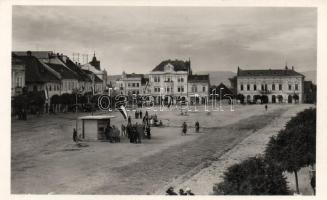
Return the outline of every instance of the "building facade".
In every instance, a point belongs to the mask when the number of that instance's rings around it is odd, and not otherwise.
[[[209,90],[210,84],[209,75],[189,75],[188,78],[188,95],[192,104],[193,102],[200,103],[205,103],[206,99],[207,98],[209,94]]]
[[[301,74],[295,71],[293,66],[290,70],[286,65],[284,69],[279,69],[257,70],[243,70],[238,67],[237,76],[237,94],[240,95],[240,94],[244,96],[246,102],[250,102],[255,103],[259,101],[263,101],[265,103],[302,103],[303,101],[304,75]]]
[[[25,86],[25,66],[24,62],[20,59],[15,57],[12,57],[12,71],[11,73],[12,77],[11,92],[11,96],[16,96],[22,94],[23,90],[23,89]]]
[[[162,62],[152,70],[149,74],[149,93],[153,96],[167,95],[172,96],[188,96],[188,76],[192,74],[191,66],[189,61],[167,60]]]

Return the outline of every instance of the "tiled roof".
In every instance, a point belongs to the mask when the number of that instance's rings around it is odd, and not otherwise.
[[[138,74],[133,73],[129,74],[125,74],[126,76],[126,78],[142,78],[145,76],[142,74]]]
[[[244,70],[238,69],[237,77],[238,76],[303,76],[303,75],[299,73],[292,69],[277,69],[259,70]]]
[[[18,56],[15,54],[13,54],[13,57],[17,58],[23,61],[25,65],[25,77],[26,83],[39,83],[54,82],[58,82],[61,80],[58,78],[45,67],[40,62],[36,57],[32,56]]]
[[[47,64],[49,66],[61,75],[63,79],[77,79],[79,78],[78,75],[63,65],[50,63],[44,63]]]
[[[164,60],[166,61],[162,61],[159,65],[155,67],[152,71],[164,71],[164,67],[168,64],[170,64],[174,66],[174,70],[177,71],[191,71],[190,62],[190,61],[173,60]]]
[[[67,67],[73,71],[78,74],[79,80],[89,82],[91,82],[91,80],[87,74],[78,66],[72,61],[68,58],[67,58],[65,63]]]
[[[51,51],[31,51],[32,56],[33,56],[39,59],[44,59],[49,57],[49,54],[53,54],[53,52]],[[14,51],[13,53],[16,55],[21,56],[28,56],[27,51]]]
[[[188,82],[193,82],[191,83],[198,82],[209,82],[209,75],[189,75],[188,78]]]

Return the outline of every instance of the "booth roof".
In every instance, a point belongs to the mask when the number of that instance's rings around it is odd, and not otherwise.
[[[104,119],[108,119],[115,118],[115,116],[102,115],[98,115],[96,116],[86,116],[80,117],[77,119],[84,120],[95,120]]]

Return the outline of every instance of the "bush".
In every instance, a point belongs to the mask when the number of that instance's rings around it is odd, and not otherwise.
[[[272,163],[268,163],[264,158],[260,157],[252,157],[244,161],[239,164],[236,164],[228,168],[226,172],[224,173],[223,182],[215,185],[213,189],[215,195],[281,195],[290,194],[287,186],[286,178],[284,177],[280,168]]]

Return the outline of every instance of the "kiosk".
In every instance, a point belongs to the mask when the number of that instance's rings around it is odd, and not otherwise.
[[[97,115],[99,116],[87,116],[79,117],[78,120],[82,120],[82,137],[83,139],[92,140],[101,140],[105,139],[105,128],[107,127],[108,123],[110,124],[112,118],[115,118],[115,116]]]

